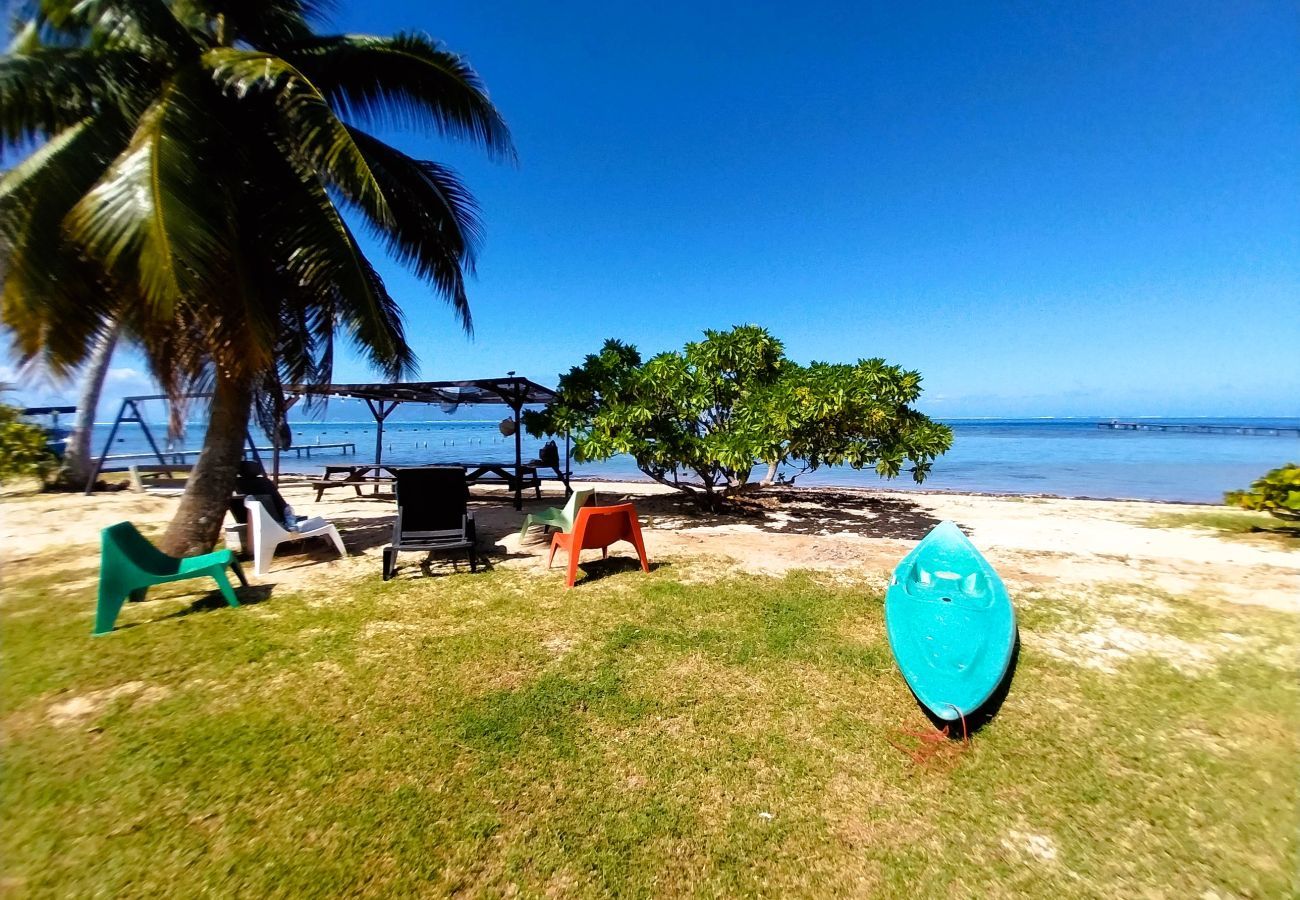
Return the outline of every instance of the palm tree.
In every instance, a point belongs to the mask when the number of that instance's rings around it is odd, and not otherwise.
[[[69,435],[58,478],[59,486],[64,489],[79,490],[85,486],[91,470],[93,450],[91,444],[95,416],[108,370],[118,342],[118,328],[109,326],[99,333],[89,349],[84,367],[80,374],[80,386],[73,427]]]
[[[285,383],[329,380],[336,334],[342,331],[387,378],[400,378],[416,367],[397,304],[358,245],[351,222],[358,221],[453,308],[467,334],[472,328],[465,283],[482,232],[472,196],[449,168],[406,155],[362,129],[386,126],[414,128],[476,143],[498,158],[514,156],[508,128],[467,62],[423,36],[326,36],[313,31],[322,0],[38,0],[23,11],[10,52],[0,62],[0,138],[9,150],[36,148],[0,179],[0,315],[21,354],[67,373],[115,325],[143,351],[164,389],[176,397],[200,385],[213,394],[203,449],[163,545],[173,554],[207,550],[217,539],[255,394]]]

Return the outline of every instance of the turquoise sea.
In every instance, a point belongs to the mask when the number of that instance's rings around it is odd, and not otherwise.
[[[1293,436],[1231,435],[1102,430],[1097,419],[1065,419],[945,419],[955,431],[953,450],[936,462],[932,476],[920,487],[907,476],[887,482],[868,470],[826,469],[801,477],[796,484],[903,489],[932,489],[969,492],[1218,503],[1225,490],[1243,487],[1266,470],[1300,458],[1300,440]],[[471,408],[431,421],[389,419],[384,430],[383,462],[400,465],[444,462],[513,461],[514,439],[501,436],[497,419],[482,420],[488,410]],[[282,460],[283,472],[316,473],[326,464],[369,462],[375,457],[375,423],[354,418],[363,410],[330,408],[336,421],[291,420],[295,445],[302,448],[347,441],[356,445],[355,456],[321,449],[299,459],[291,450]],[[597,463],[572,463],[575,476],[606,479],[646,480],[628,457]],[[1142,419],[1154,423],[1271,425],[1297,428],[1300,418],[1275,419]],[[149,450],[139,425],[123,424],[110,452],[118,455]],[[201,430],[193,428],[174,446],[175,450],[201,446]],[[165,445],[165,418],[160,407],[154,415],[147,413],[157,438]],[[524,459],[535,457],[542,441],[524,435]],[[97,425],[95,452],[100,453],[109,428]]]

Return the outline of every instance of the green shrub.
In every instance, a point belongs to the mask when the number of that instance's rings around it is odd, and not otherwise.
[[[1248,490],[1225,493],[1225,503],[1251,510],[1268,512],[1281,518],[1294,519],[1300,518],[1300,465],[1289,463],[1267,473],[1252,483]]]
[[[6,404],[0,404],[0,482],[7,482],[20,477],[35,477],[44,482],[55,468],[57,461],[47,445],[47,436],[44,430],[38,426],[22,421],[20,409]]]
[[[918,483],[927,476],[934,460],[950,448],[953,432],[913,408],[921,393],[921,375],[873,358],[851,364],[797,363],[786,357],[782,343],[760,327],[747,324],[727,331],[706,331],[704,339],[644,360],[635,347],[613,340],[559,379],[557,398],[543,411],[525,413],[526,426],[534,435],[571,433],[577,461],[605,460],[617,454],[632,455],[639,469],[653,480],[690,494],[706,508],[744,489],[791,480],[822,466],[844,465],[855,469],[872,468],[889,479],[906,470]],[[761,467],[761,481],[752,480],[753,471]]]

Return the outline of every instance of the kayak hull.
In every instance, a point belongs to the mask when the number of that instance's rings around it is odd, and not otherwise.
[[[1006,589],[996,571],[953,522],[944,522],[934,528],[896,567],[885,601],[886,630],[892,652],[907,683],[920,702],[938,718],[949,721],[970,716],[990,699],[1005,679],[1013,654],[1017,635],[1015,617]]]

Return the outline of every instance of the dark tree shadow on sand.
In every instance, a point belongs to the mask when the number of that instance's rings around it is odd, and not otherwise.
[[[875,495],[849,490],[771,488],[732,500],[718,512],[701,509],[690,497],[683,494],[629,496],[601,491],[597,501],[604,504],[630,500],[636,504],[638,512],[651,528],[692,528],[739,524],[747,524],[773,534],[824,535],[848,532],[865,536],[918,541],[941,521],[915,502],[903,497]]]

